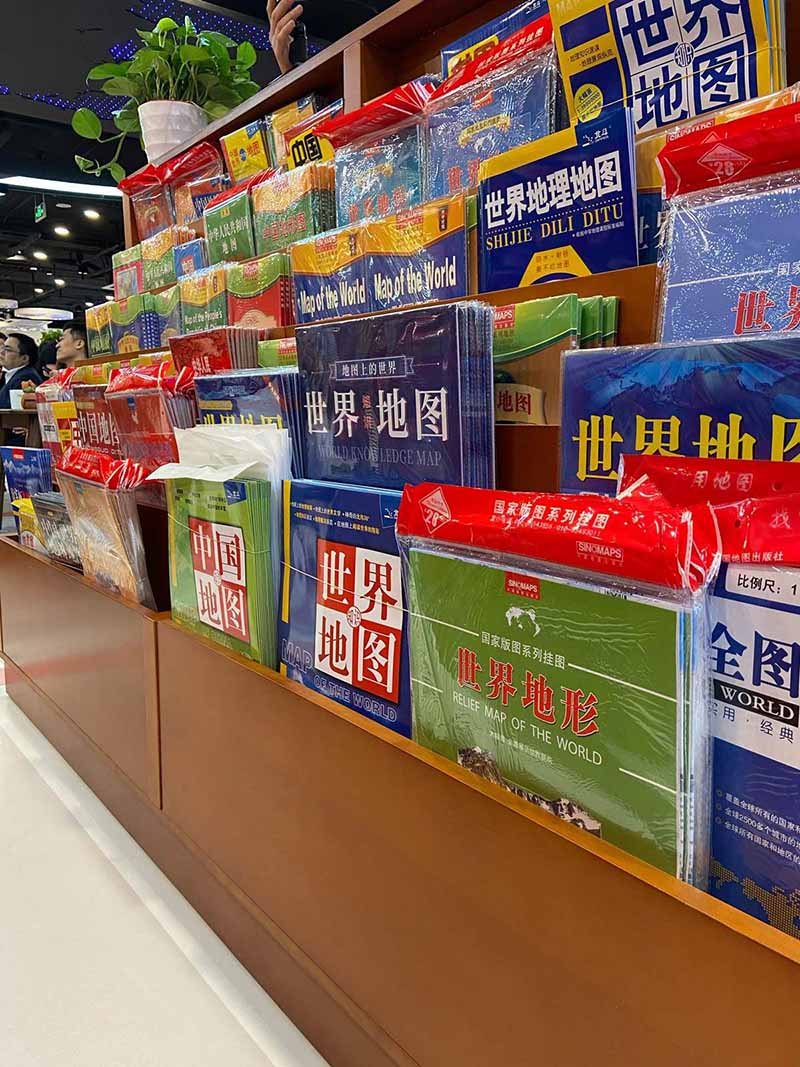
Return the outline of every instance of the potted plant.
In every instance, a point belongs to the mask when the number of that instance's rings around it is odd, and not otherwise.
[[[88,108],[80,108],[73,114],[72,127],[79,136],[105,144],[117,144],[113,157],[105,163],[77,155],[74,161],[83,172],[98,175],[107,170],[117,183],[126,176],[119,157],[124,139],[129,134],[139,135],[150,162],[171,151],[213,119],[219,118],[260,89],[251,79],[250,71],[257,59],[255,48],[249,41],[237,43],[221,33],[205,30],[197,31],[188,16],[181,27],[172,18],[162,18],[151,31],[136,30],[144,44],[128,62],[95,65],[87,74],[87,82],[102,82],[101,91],[113,97],[128,97],[128,102],[113,116],[118,133],[105,137],[99,117]]]

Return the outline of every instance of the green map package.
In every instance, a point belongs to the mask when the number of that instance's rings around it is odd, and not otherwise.
[[[604,330],[604,298],[600,296],[579,298],[580,328],[580,334],[579,347],[588,349],[602,347]]]
[[[494,325],[495,418],[498,423],[559,424],[561,411],[561,355],[564,350],[577,348],[579,328],[579,300],[575,294],[534,300],[495,309]]]
[[[617,344],[620,301],[618,297],[603,297],[603,347],[615,347]]]
[[[425,747],[673,875],[702,883],[707,867],[707,818],[696,812],[697,796],[705,794],[707,748],[701,736],[707,696],[703,671],[704,597],[699,589],[655,587],[658,574],[681,581],[683,549],[693,554],[680,513],[631,522],[636,505],[594,497],[502,493],[427,485],[406,488],[398,524],[408,592],[414,739]],[[640,580],[650,572],[653,584]]]
[[[169,519],[170,570],[172,617],[188,629],[269,667],[276,667],[276,624],[270,525],[271,492],[269,482],[245,478],[223,482],[183,479],[166,482]]]

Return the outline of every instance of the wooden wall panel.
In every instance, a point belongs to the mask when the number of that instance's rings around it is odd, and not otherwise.
[[[243,893],[121,775],[113,763],[13,664],[7,664],[8,694],[76,771],[256,979],[334,1067],[415,1067],[408,1057],[383,1034],[370,1021]]]
[[[159,728],[154,615],[97,590],[82,577],[4,538],[0,538],[0,595],[4,624],[4,654],[32,679],[49,698],[85,732],[157,807],[160,803]]]
[[[800,951],[796,942],[536,810],[349,713],[166,623],[158,623],[165,812],[323,971],[418,1063],[435,1067],[541,1063],[570,1067],[632,1063],[656,1067],[720,1062],[732,1067],[786,1067],[797,1055],[792,1027],[765,1027],[757,1012],[734,1010],[755,989],[769,989],[771,1017],[793,1017]]]

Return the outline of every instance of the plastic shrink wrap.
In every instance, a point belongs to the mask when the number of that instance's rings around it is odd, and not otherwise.
[[[57,464],[58,477],[79,551],[84,574],[104,589],[152,610],[156,607],[149,581],[135,492],[146,476],[145,469],[129,459],[119,460],[88,449],[70,447]]]
[[[545,16],[521,29],[495,48],[478,56],[461,68],[433,92],[425,107],[427,136],[425,197],[430,199],[477,187],[480,164],[484,160],[551,134],[558,128],[558,71],[550,18]]]
[[[317,133],[330,141],[335,150],[337,221],[342,226],[367,218],[386,215],[420,203],[424,198],[424,129],[422,111],[433,90],[432,82],[422,79],[401,86],[371,101],[355,111],[331,118],[317,128]]]
[[[492,492],[428,484],[405,488],[397,525],[408,601],[414,740],[500,787],[678,877],[703,886],[707,867],[707,776],[708,772],[705,590],[719,563],[718,532],[709,506],[679,509],[610,500],[600,496],[567,496]]]
[[[625,457],[621,468],[620,495],[632,500],[659,497],[675,507],[693,507],[701,500],[710,502],[719,526],[724,561],[709,599],[710,617],[708,658],[713,686],[710,721],[713,738],[713,812],[709,892],[793,936],[800,936],[800,723],[800,645],[797,622],[800,605],[800,468],[796,464],[652,456]]]
[[[800,234],[796,225],[800,202],[800,140],[797,135],[800,103],[792,103],[761,113],[751,114],[708,130],[698,130],[667,144],[658,156],[664,175],[667,206],[662,255],[663,278],[659,333],[663,341],[694,340],[727,337],[757,337],[769,333],[796,331],[800,325]]]

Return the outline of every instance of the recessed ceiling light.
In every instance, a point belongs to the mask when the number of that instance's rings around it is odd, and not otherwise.
[[[46,273],[48,277],[52,277],[54,272],[50,271]]]
[[[54,228],[54,233],[59,236],[64,237],[70,237],[70,230],[66,226],[60,225],[56,225]]]
[[[96,209],[90,208],[86,208],[83,213],[85,217],[91,220],[97,220],[101,218],[100,213]]]
[[[33,272],[37,272],[38,270],[38,268],[34,266],[32,266],[28,269]]]
[[[54,281],[56,285],[62,287],[66,285],[66,283],[64,279],[59,278],[55,278]]]
[[[11,256],[7,257],[7,261],[23,261],[26,257],[19,252]]]
[[[40,250],[35,250],[33,253],[34,258],[41,261],[47,260],[48,256],[44,251]]]
[[[72,208],[72,204],[64,202],[59,202],[55,205],[58,209],[67,210]]]
[[[37,294],[42,294],[44,293],[44,289],[40,287],[36,287],[33,291]]]
[[[91,301],[85,301],[85,305],[87,308],[93,306]]]
[[[105,298],[108,301],[113,301],[114,299],[115,298],[111,295],[109,295],[107,294]]]

